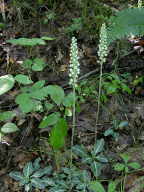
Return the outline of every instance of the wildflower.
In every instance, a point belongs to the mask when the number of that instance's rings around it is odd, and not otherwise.
[[[100,39],[98,49],[99,62],[102,64],[105,63],[107,55],[108,55],[108,49],[107,36],[107,32],[105,23],[103,24],[102,25],[100,33]]]
[[[80,65],[78,59],[79,59],[78,52],[77,41],[75,37],[72,37],[72,40],[70,50],[70,61],[69,76],[70,80],[69,78],[69,84],[73,86],[74,87],[76,87],[77,86],[78,76],[80,73]]]

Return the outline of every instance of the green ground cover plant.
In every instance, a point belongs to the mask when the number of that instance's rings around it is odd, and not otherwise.
[[[34,162],[30,162],[26,164],[22,172],[11,172],[10,176],[21,183],[21,185],[24,186],[26,191],[30,191],[33,188],[44,189],[48,187],[50,192],[66,192],[69,190],[75,190],[79,192],[98,192],[105,192],[105,186],[97,179],[101,174],[103,167],[108,163],[108,159],[104,154],[104,147],[105,141],[102,139],[98,140],[95,135],[95,143],[90,151],[82,145],[74,145],[76,122],[76,108],[77,96],[78,78],[80,71],[80,66],[79,62],[77,40],[73,36],[70,51],[70,62],[69,77],[70,79],[69,84],[72,88],[72,92],[66,95],[63,88],[57,85],[46,85],[46,82],[43,80],[35,82],[31,80],[31,75],[19,74],[14,76],[10,75],[2,76],[0,79],[0,95],[6,93],[13,88],[16,84],[20,87],[17,95],[15,99],[15,102],[23,113],[27,115],[34,112],[43,114],[43,117],[38,126],[39,129],[44,129],[50,126],[51,128],[50,135],[48,141],[55,152],[63,149],[68,131],[68,125],[66,117],[71,115],[73,118],[72,125],[71,148],[70,146],[71,154],[71,159],[70,166],[62,168],[55,172],[51,167],[40,168],[40,159],[36,159]],[[141,35],[141,25],[142,21],[139,21],[139,17],[143,15],[143,8],[131,9],[120,11],[117,15],[110,19],[111,23],[107,30],[105,23],[102,26],[100,36],[100,40],[98,53],[100,66],[100,72],[98,98],[98,111],[96,117],[96,126],[98,121],[100,105],[102,94],[102,89],[104,90],[106,96],[117,93],[121,90],[130,94],[131,92],[124,79],[113,73],[109,75],[105,80],[103,77],[103,65],[106,61],[108,53],[108,43],[110,43],[117,39],[121,39],[126,35],[131,35],[130,31],[136,35]],[[23,67],[30,72],[33,71],[44,71],[46,64],[39,58],[35,58],[31,53],[31,49],[29,55],[30,59],[25,60],[21,67]],[[9,40],[8,42],[13,44],[32,48],[39,45],[45,45],[45,41],[51,39],[45,37],[43,38],[34,38],[32,39],[24,38]],[[129,167],[136,169],[140,168],[139,164],[135,162],[129,163],[129,157],[123,154],[122,153],[121,157],[125,163],[117,163],[114,167],[115,171],[119,171],[125,174],[129,174]],[[132,23],[133,31],[131,29],[126,27],[126,23],[122,23],[122,18],[125,16],[130,16],[133,14],[138,18],[138,23]],[[17,126],[12,122],[8,122],[0,128],[2,133],[10,133],[18,130]],[[10,120],[16,115],[11,111],[6,111],[2,114],[0,114],[1,121]],[[88,171],[74,167],[74,161],[77,157],[83,164],[88,165],[89,169]],[[108,182],[108,192],[112,192],[116,191],[117,182],[113,181]],[[115,138],[115,133],[112,129],[110,133],[105,133],[105,136],[111,135]],[[123,31],[119,31],[119,26],[127,28]],[[125,126],[124,122],[123,124],[117,126]],[[127,24],[129,24],[129,20],[126,20]],[[42,1],[37,3],[44,3]],[[91,179],[91,173],[93,177]]]

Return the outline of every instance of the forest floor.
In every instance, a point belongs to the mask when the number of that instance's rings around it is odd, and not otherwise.
[[[92,0],[91,5],[86,1],[80,5],[80,1],[69,3],[66,1],[51,1],[50,6],[40,6],[36,9],[32,4],[28,2],[29,8],[23,3],[12,4],[10,0],[5,6],[6,26],[1,29],[0,50],[0,76],[10,74],[14,76],[18,74],[26,74],[26,71],[21,67],[21,63],[27,58],[35,56],[42,58],[47,65],[43,71],[37,72],[32,72],[31,76],[33,81],[45,80],[47,85],[60,85],[64,90],[66,94],[73,90],[69,85],[69,66],[71,37],[76,36],[79,50],[80,73],[77,92],[76,119],[76,135],[73,143],[78,145],[83,144],[87,149],[91,148],[95,140],[95,126],[97,129],[97,139],[104,138],[105,144],[105,155],[111,160],[103,169],[99,179],[107,190],[107,181],[114,180],[122,180],[124,174],[114,171],[113,165],[118,162],[122,162],[120,154],[126,154],[130,157],[130,161],[139,163],[142,168],[128,172],[125,182],[124,192],[144,191],[144,187],[140,188],[141,184],[144,184],[144,149],[143,147],[144,137],[144,53],[134,50],[134,46],[126,39],[118,41],[110,45],[107,60],[103,67],[103,83],[101,97],[101,101],[98,122],[96,120],[98,101],[99,76],[100,68],[97,55],[99,40],[99,30],[102,22],[114,12],[135,4],[131,1],[126,2],[122,1],[101,1],[101,3]],[[0,192],[20,192],[25,190],[21,186],[8,175],[12,171],[21,171],[26,163],[32,161],[38,157],[42,159],[41,165],[44,167],[48,164],[52,164],[55,171],[58,172],[60,167],[67,167],[69,156],[66,160],[70,146],[72,117],[67,118],[69,129],[65,147],[60,152],[59,164],[55,163],[55,157],[52,149],[48,141],[50,128],[42,129],[38,128],[40,122],[45,114],[42,112],[35,112],[22,115],[18,105],[14,101],[19,89],[18,83],[14,88],[0,97],[0,115],[6,111],[13,111],[18,115],[11,120],[20,128],[20,131],[4,135],[3,139],[0,144]],[[47,41],[47,45],[41,45],[31,50],[31,56],[26,48],[8,43],[6,41],[10,39],[43,37],[44,35],[55,39],[51,41]],[[90,172],[88,167],[84,165],[79,165],[81,160],[77,157],[74,159],[82,170],[86,169]],[[33,191],[49,191],[49,189],[33,189]],[[127,87],[131,90],[130,94],[123,86]],[[3,23],[4,16],[2,14],[1,19]],[[115,191],[120,192],[120,187]],[[5,123],[1,120],[1,126]],[[109,87],[105,88],[106,83]],[[111,94],[109,89],[113,90]],[[94,2],[96,5],[94,9]]]

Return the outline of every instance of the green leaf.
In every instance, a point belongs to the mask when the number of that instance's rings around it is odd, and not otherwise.
[[[62,118],[60,118],[57,123],[52,129],[50,134],[50,138],[49,138],[51,146],[56,150],[57,150],[63,147],[65,143],[65,138],[67,134],[68,126],[66,121]]]
[[[108,160],[104,155],[100,154],[101,155],[97,155],[96,158],[99,162],[104,163],[108,163]]]
[[[95,144],[93,149],[91,153],[93,156],[94,156],[103,151],[104,145],[104,139],[99,139],[101,140],[97,140],[96,144]]]
[[[23,176],[20,172],[14,171],[13,171],[9,173],[9,176],[16,180],[17,181],[23,180]]]
[[[26,178],[30,177],[34,170],[32,163],[33,162],[28,162],[25,166],[23,170],[23,173]]]
[[[51,110],[54,106],[53,104],[49,103],[46,101],[45,100],[44,105],[47,111]]]
[[[95,177],[96,177],[100,176],[102,168],[103,168],[103,165],[100,163],[95,161],[93,162],[92,162],[91,166],[90,166],[93,173]]]
[[[1,131],[4,133],[11,133],[15,132],[19,130],[17,126],[13,123],[8,123],[4,124],[1,128]]]
[[[85,147],[83,145],[79,146],[81,145],[76,145],[72,147],[72,151],[78,156],[84,159],[87,158],[89,158],[89,156],[86,150],[85,151]]]
[[[75,99],[75,97],[73,93],[69,93],[64,99],[63,104],[65,107],[72,107]]]
[[[107,129],[104,133],[104,137],[105,136],[113,135],[114,133],[113,129],[111,128]]]
[[[121,121],[119,125],[117,126],[120,128],[127,127],[128,125],[128,121]]]
[[[39,58],[35,58],[33,61],[32,70],[35,71],[42,71],[46,65],[44,61],[42,60],[44,59]]]
[[[46,183],[42,182],[42,179],[40,178],[32,178],[31,181],[32,186],[39,189],[43,189],[48,185]]]
[[[0,95],[1,95],[7,92],[11,89],[13,88],[15,81],[15,80],[12,75],[3,75],[5,76],[1,76],[0,79]]]
[[[53,101],[58,105],[60,105],[62,102],[64,98],[64,91],[60,86],[54,85],[50,85],[48,86],[47,87],[47,91]]]
[[[41,158],[37,158],[37,160],[36,158],[33,164],[33,167],[34,171],[38,170],[40,168],[40,164]]]
[[[124,171],[125,167],[125,165],[121,163],[116,163],[114,166],[114,170],[117,171]]]
[[[60,113],[59,112],[55,112],[51,114],[43,118],[44,119],[40,122],[39,127],[40,128],[45,128],[52,125],[55,125],[60,118]]]
[[[35,104],[31,99],[29,95],[30,94],[23,93],[21,94],[20,94],[16,97],[15,101],[18,105],[19,103],[20,109],[23,111],[21,112],[27,113],[31,112],[35,106]]]
[[[6,111],[1,113],[0,114],[0,121],[12,120],[16,115],[16,113],[12,111]]]
[[[117,182],[113,181],[110,181],[108,185],[108,192],[116,192],[116,190]]]
[[[15,80],[19,83],[26,85],[33,83],[33,81],[29,79],[29,77],[25,75],[19,74],[15,76]]]
[[[100,182],[98,181],[92,181],[91,183],[90,181],[90,185],[89,188],[95,192],[106,192],[104,188]]]
[[[124,153],[122,154],[120,154],[120,156],[123,160],[126,164],[130,159],[130,156],[128,154]]]
[[[32,87],[32,90],[36,90],[42,88],[45,84],[45,80],[42,80],[38,81],[35,83],[34,84]]]
[[[142,166],[138,163],[136,162],[130,162],[132,163],[128,163],[128,167],[129,166],[134,169],[138,169]]]
[[[28,38],[18,38],[20,39],[15,39],[7,40],[7,42],[15,45],[28,46],[45,45],[46,44],[45,41],[40,38],[30,38],[32,39]]]
[[[55,40],[57,38],[47,37],[48,36],[45,36],[41,37],[41,39],[46,40]]]
[[[38,100],[44,100],[48,95],[46,87],[42,87],[42,88],[34,90],[33,92],[31,88],[31,93],[29,95],[30,97]]]
[[[51,173],[52,169],[52,167],[50,166],[48,167],[42,168],[35,172],[32,176],[33,177],[41,177],[45,175],[45,174],[49,175]]]

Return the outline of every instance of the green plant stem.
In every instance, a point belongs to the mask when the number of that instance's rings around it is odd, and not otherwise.
[[[102,72],[103,68],[103,61],[100,61],[100,76],[99,85],[98,98],[98,102],[96,115],[95,130],[95,143],[97,139],[97,127],[99,115],[100,107],[100,102],[101,94],[102,82],[102,78],[103,70]]]
[[[75,107],[76,103],[75,102],[76,95],[75,97],[76,93],[75,85],[74,84],[73,89],[74,100],[73,105],[73,112],[72,110],[73,115],[72,126],[72,131],[71,144],[71,167],[72,165],[72,147],[74,143],[75,129],[76,120]]]

